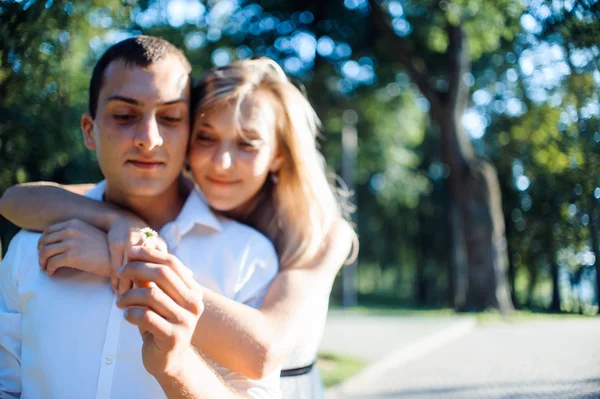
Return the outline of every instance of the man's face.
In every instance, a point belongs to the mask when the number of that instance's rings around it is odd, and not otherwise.
[[[99,95],[95,121],[88,115],[83,115],[82,124],[86,147],[96,151],[100,168],[107,182],[106,194],[114,199],[133,197],[150,197],[159,195],[171,188],[182,168],[185,158],[189,129],[190,84],[188,75],[182,63],[174,56],[170,56],[145,68],[132,65],[127,66],[121,61],[113,61],[106,69]]]

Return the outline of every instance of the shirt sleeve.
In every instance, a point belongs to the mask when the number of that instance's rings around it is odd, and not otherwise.
[[[260,307],[268,289],[273,279],[278,272],[279,266],[278,257],[272,244],[267,238],[256,232],[248,242],[243,255],[243,263],[235,287],[235,296],[234,300],[255,308]]]
[[[22,233],[18,233],[13,239],[4,258],[0,263],[0,392],[6,397],[19,398],[21,394],[21,345],[22,341],[21,328],[21,313],[19,304],[17,278],[17,267],[20,257],[20,252]]]

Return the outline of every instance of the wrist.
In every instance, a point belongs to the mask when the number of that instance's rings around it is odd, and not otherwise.
[[[114,210],[114,211],[107,212],[100,216],[99,225],[103,231],[109,232],[115,225],[125,223],[130,226],[130,229],[141,229],[147,225],[145,222],[135,215],[125,211]]]
[[[154,373],[154,377],[162,384],[162,382],[182,382],[186,381],[190,370],[194,370],[198,368],[198,364],[203,362],[202,360],[195,350],[189,345],[186,350],[178,356],[171,359],[166,363],[165,368]]]

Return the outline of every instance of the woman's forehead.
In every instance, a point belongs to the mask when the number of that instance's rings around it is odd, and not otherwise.
[[[245,97],[239,104],[238,118],[237,122],[243,131],[254,131],[259,134],[263,135],[274,130],[276,119],[276,114],[270,97],[259,92],[255,92]],[[201,111],[197,123],[199,125],[206,125],[223,124],[223,122],[235,122],[234,118],[239,99],[233,99],[222,105],[214,106],[209,110]]]
[[[270,98],[260,92],[256,92],[246,97],[240,105],[240,123],[250,125],[254,124],[265,125],[270,127],[274,127],[276,118],[276,115]]]

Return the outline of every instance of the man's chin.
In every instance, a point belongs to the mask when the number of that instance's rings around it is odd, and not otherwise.
[[[173,189],[173,181],[165,181],[161,179],[131,179],[131,180],[122,181],[120,189],[124,196],[129,197],[157,197],[166,193],[169,189]]]

